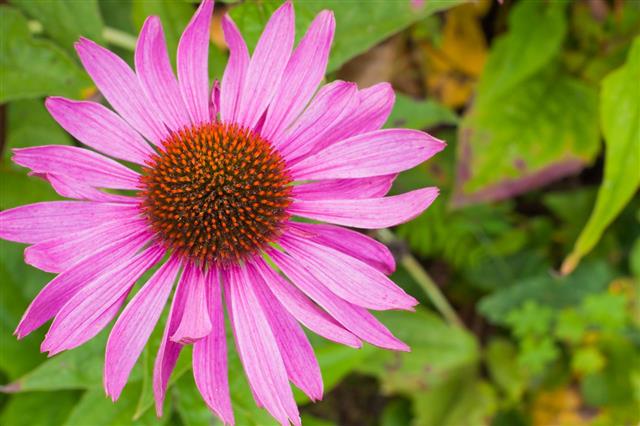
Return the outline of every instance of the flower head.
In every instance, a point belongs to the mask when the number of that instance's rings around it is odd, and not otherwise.
[[[294,7],[287,1],[272,15],[251,57],[237,28],[227,15],[222,24],[231,55],[221,82],[209,83],[207,58],[213,1],[204,0],[184,32],[177,51],[177,79],[170,64],[159,18],[149,17],[141,30],[135,53],[135,72],[115,54],[84,38],[75,45],[81,61],[113,111],[97,103],[51,97],[45,105],[62,127],[90,148],[47,146],[14,150],[14,161],[50,182],[59,195],[74,200],[36,203],[0,212],[0,237],[30,245],[25,252],[26,263],[57,275],[32,302],[15,332],[20,338],[53,319],[41,349],[51,355],[82,345],[118,317],[107,342],[104,376],[105,390],[117,400],[177,281],[154,370],[156,408],[160,415],[169,378],[183,345],[193,344],[193,371],[196,384],[207,405],[227,424],[235,423],[228,390],[224,305],[228,314],[239,354],[256,401],[282,424],[301,423],[289,380],[314,400],[322,398],[323,388],[319,366],[299,322],[323,337],[356,348],[364,341],[386,349],[407,350],[368,310],[411,309],[417,302],[386,277],[396,266],[385,246],[362,234],[336,225],[370,229],[396,225],[420,214],[437,196],[437,188],[426,188],[395,196],[385,197],[397,173],[421,163],[444,147],[444,143],[420,131],[395,129],[381,130],[394,102],[393,91],[387,83],[361,90],[351,83],[336,81],[318,88],[324,75],[335,25],[331,11],[320,12],[294,50]],[[137,280],[148,270],[155,272],[119,313]],[[297,216],[330,224],[299,222]]]

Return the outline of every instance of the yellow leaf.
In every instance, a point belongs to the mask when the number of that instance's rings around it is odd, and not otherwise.
[[[476,82],[483,68],[487,54],[487,47],[480,21],[481,16],[487,11],[490,0],[484,0],[479,2],[466,4],[451,9],[446,13],[441,45],[437,46],[433,43],[426,43],[424,46],[426,73],[426,84],[429,95],[434,96],[447,106],[456,107],[463,106],[471,96]]]

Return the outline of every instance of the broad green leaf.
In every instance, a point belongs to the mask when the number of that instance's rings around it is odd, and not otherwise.
[[[492,380],[502,391],[506,395],[508,402],[518,402],[526,389],[526,378],[516,362],[517,349],[509,340],[501,338],[493,338],[486,347],[485,357],[488,370]]]
[[[37,332],[20,341],[12,334],[15,329],[24,311],[29,304],[29,300],[20,290],[21,281],[16,281],[6,268],[5,263],[4,252],[0,251],[3,257],[0,261],[0,313],[0,340],[1,344],[0,357],[0,368],[5,374],[9,380],[13,380],[31,370],[47,358],[39,350],[43,332]]]
[[[478,87],[475,102],[467,112],[459,129],[460,141],[457,151],[458,159],[456,189],[451,203],[457,206],[476,202],[508,198],[580,170],[593,161],[599,149],[597,114],[597,94],[591,87],[567,75],[558,64],[558,56],[567,31],[565,12],[568,2],[521,2],[515,5],[509,19],[509,32],[497,41],[490,54]]]
[[[457,115],[450,109],[432,100],[420,101],[401,94],[396,94],[396,102],[392,112],[385,126],[393,128],[398,127],[420,129],[427,129],[436,125],[441,125],[446,124],[453,125],[457,123],[458,119]]]
[[[211,425],[214,421],[214,417],[211,411],[204,402],[196,386],[192,375],[188,374],[183,376],[176,383],[173,389],[174,402],[179,416],[185,426],[206,426]]]
[[[563,263],[562,272],[568,273],[575,269],[580,259],[590,251],[598,242],[607,226],[612,222],[637,191],[640,182],[640,37],[636,37],[625,65],[604,79],[602,86],[600,109],[600,118],[605,139],[605,157],[604,178],[591,216],[576,243],[572,252]]]
[[[459,130],[460,140],[458,147],[458,181],[453,203],[459,205],[481,201],[503,199],[543,185],[555,179],[577,172],[592,162],[599,150],[599,141],[597,117],[597,93],[590,87],[579,81],[564,75],[554,66],[537,74],[498,97],[492,97],[490,101],[476,104],[465,117]]]
[[[55,356],[42,364],[16,381],[7,386],[15,392],[73,389],[98,389],[103,396],[102,381],[104,361],[104,350],[107,336],[109,330],[105,330],[88,342],[79,347]],[[140,369],[135,367],[129,379],[129,383],[140,379]]]
[[[321,419],[305,413],[301,413],[301,417],[302,423],[306,426],[336,426],[334,423],[323,419]]]
[[[578,305],[587,295],[603,291],[614,277],[614,273],[608,265],[602,262],[595,262],[582,265],[573,275],[566,277],[558,277],[549,272],[542,272],[538,276],[516,281],[512,286],[496,292],[480,300],[478,311],[495,324],[506,324],[507,318],[510,312],[518,308],[527,301],[536,302],[541,305],[556,308]]]
[[[75,407],[64,424],[66,426],[77,426],[81,425],[102,426],[160,426],[169,422],[169,416],[166,415],[162,418],[158,419],[153,411],[149,411],[142,417],[136,420],[133,419],[137,398],[140,391],[140,384],[136,383],[126,388],[120,398],[115,402],[107,397],[103,389],[86,390],[80,401]]]
[[[432,388],[428,388],[412,395],[415,417],[414,424],[422,426],[454,426],[471,425],[476,426],[489,425],[491,417],[496,407],[496,398],[495,391],[487,382],[477,379],[472,371],[466,371],[461,374],[452,376],[442,383]]]
[[[139,30],[148,16],[158,16],[161,20],[165,35],[169,55],[173,63],[175,63],[176,52],[179,40],[182,33],[195,11],[193,5],[182,1],[168,0],[149,1],[147,0],[132,0],[132,17],[135,28]]]
[[[574,353],[571,360],[571,367],[573,371],[580,375],[596,373],[602,369],[606,363],[606,360],[601,352],[597,347],[591,346],[579,347]]]
[[[99,0],[99,5],[100,13],[103,17],[103,19],[108,26],[130,34],[134,33],[133,19],[132,14],[132,0],[120,0],[116,1],[110,0]]]
[[[5,209],[19,205],[52,200],[59,198],[48,183],[42,179],[37,177],[29,177],[23,172],[8,169],[6,165],[0,165],[0,209]]]
[[[11,102],[8,106],[8,136],[3,151],[3,158],[6,164],[10,164],[9,160],[12,154],[11,149],[16,148],[30,147],[41,145],[67,145],[72,143],[71,138],[53,118],[49,114],[44,105],[44,101],[40,99],[30,99]],[[13,168],[16,168],[26,174],[27,169],[11,163]]]
[[[32,38],[27,25],[27,20],[17,9],[3,5],[0,8],[0,64],[0,102],[6,102],[10,100],[39,97],[45,95],[60,95],[74,98],[81,97],[83,90],[92,86],[86,74],[65,52],[48,40]]]
[[[82,36],[101,44],[105,43],[102,37],[103,24],[99,9],[97,0],[85,0],[80,2],[76,0],[11,0],[12,4],[19,8],[33,19],[41,23],[46,34],[56,41],[58,45],[73,53],[73,44]]]
[[[400,339],[407,343],[411,348],[411,352],[405,353],[386,351],[377,349],[360,365],[356,367],[358,371],[376,375],[381,382],[384,391],[389,393],[400,392],[410,394],[443,381],[454,372],[475,364],[478,357],[478,348],[474,337],[464,330],[447,325],[435,315],[423,309],[419,309],[415,312],[382,312],[377,317]]]
[[[529,336],[540,337],[547,335],[554,317],[554,311],[547,306],[543,306],[533,300],[528,300],[520,307],[513,310],[507,315],[506,320],[507,325],[511,328],[513,334],[519,338],[524,338]]]
[[[542,337],[526,336],[520,343],[520,348],[517,359],[519,366],[530,374],[535,376],[540,375],[548,368],[550,364],[558,359],[560,355],[560,351],[558,346],[551,336]]]
[[[296,34],[297,40],[302,36],[317,13],[324,9],[329,9],[334,12],[336,21],[336,33],[327,72],[333,71],[355,56],[366,51],[391,35],[438,11],[447,9],[462,2],[458,0],[427,1],[422,9],[413,7],[410,1],[388,1],[371,3],[365,2],[347,2],[340,0],[308,0],[295,3],[296,21]],[[240,28],[249,48],[253,49],[266,23],[274,10],[283,3],[278,0],[266,0],[258,2],[245,2],[231,10],[231,15]]]
[[[60,426],[65,420],[78,400],[79,392],[73,391],[61,391],[56,393],[44,392],[33,392],[22,394],[13,395],[0,416],[0,424],[7,426]]]
[[[381,416],[380,422],[380,426],[404,426],[410,424],[412,417],[410,401],[404,398],[397,398],[386,404]]]
[[[344,377],[370,358],[369,357],[374,356],[377,349],[369,345],[366,345],[359,349],[350,348],[346,346],[323,340],[320,344],[314,344],[314,350],[321,370],[325,393],[330,392]],[[307,397],[300,392],[296,392],[297,400],[300,404],[309,401]]]
[[[630,268],[631,272],[635,275],[636,279],[640,279],[640,237],[638,237],[634,243],[630,256]]]
[[[607,361],[604,369],[593,374],[587,375],[581,383],[582,393],[588,405],[615,407],[619,410],[625,406],[633,407],[635,414],[635,421],[624,421],[614,422],[609,424],[637,424],[640,401],[637,395],[634,395],[632,377],[640,371],[640,354],[633,342],[621,335],[620,338],[607,342],[606,347],[602,348]]]
[[[492,47],[491,51],[478,86],[477,104],[483,104],[489,102],[497,96],[507,93],[549,64],[560,49],[566,33],[566,19],[564,15],[567,2],[560,1],[548,2],[523,1],[515,4],[509,16],[509,32],[498,39]]]

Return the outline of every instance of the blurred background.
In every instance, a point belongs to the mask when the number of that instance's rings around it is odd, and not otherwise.
[[[349,425],[416,426],[636,425],[640,420],[640,289],[640,2],[636,0],[505,0],[503,4],[487,0],[362,0],[306,1],[295,1],[298,38],[319,9],[334,9],[338,27],[327,78],[351,80],[364,87],[383,81],[391,81],[398,95],[388,126],[424,129],[449,143],[447,149],[425,164],[399,176],[393,190],[398,193],[429,185],[439,185],[443,194],[425,214],[398,228],[371,234],[390,245],[399,263],[393,279],[422,302],[416,313],[384,312],[379,318],[412,347],[412,353],[394,353],[367,346],[357,351],[311,336],[325,377],[325,400],[313,405],[297,392],[305,426]],[[72,44],[82,35],[108,46],[131,63],[136,34],[147,15],[160,15],[172,55],[180,34],[198,4],[183,0],[12,0],[0,6],[0,122],[2,141],[0,208],[58,198],[48,185],[10,163],[11,148],[47,144],[78,144],[45,112],[43,98],[52,95],[103,101],[76,58]],[[158,420],[153,412],[150,373],[162,329],[158,326],[117,405],[106,398],[102,387],[103,350],[108,331],[82,347],[48,359],[38,351],[43,329],[19,342],[11,335],[28,303],[51,277],[24,264],[21,246],[0,241],[0,424],[4,426],[211,425],[216,423],[199,396],[190,373],[190,354],[184,350],[173,376],[164,418]],[[220,78],[227,54],[220,27],[221,14],[229,10],[252,48],[277,1],[217,1],[211,40],[211,78]],[[239,426],[274,424],[266,412],[255,407],[233,346],[230,351],[230,378],[236,419]]]

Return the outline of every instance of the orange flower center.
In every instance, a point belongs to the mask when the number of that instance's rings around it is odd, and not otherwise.
[[[228,124],[210,123],[188,128],[174,134],[163,143],[164,150],[153,157],[144,169],[142,180],[143,209],[154,230],[168,248],[202,264],[214,263],[219,266],[238,263],[248,256],[254,254],[279,237],[283,223],[288,217],[287,208],[290,204],[291,181],[284,160],[268,141],[252,131]]]

